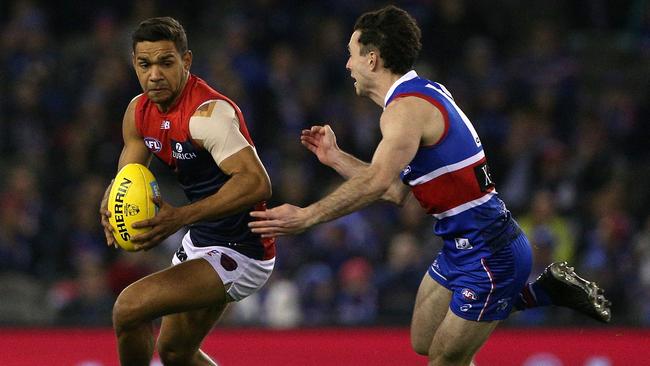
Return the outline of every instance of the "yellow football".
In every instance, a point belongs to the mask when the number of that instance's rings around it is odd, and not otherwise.
[[[114,230],[114,236],[119,246],[128,251],[135,251],[134,245],[130,241],[133,236],[150,231],[149,227],[136,229],[132,227],[133,223],[151,218],[156,215],[158,208],[152,200],[152,197],[160,197],[160,192],[156,179],[147,167],[140,164],[132,163],[124,166],[117,174],[112,185],[108,202],[108,209],[111,213],[109,221]]]

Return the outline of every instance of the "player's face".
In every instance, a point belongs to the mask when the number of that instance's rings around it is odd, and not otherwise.
[[[133,64],[138,78],[143,91],[151,101],[164,107],[169,107],[181,92],[188,75],[191,62],[191,52],[187,51],[184,55],[180,54],[172,41],[158,41],[154,42],[144,41],[136,44],[133,56]]]
[[[359,43],[360,31],[354,31],[348,44],[349,58],[345,68],[350,71],[351,76],[355,81],[354,85],[356,93],[361,96],[367,95],[367,80],[366,78],[368,66],[368,55],[361,55],[361,44]]]

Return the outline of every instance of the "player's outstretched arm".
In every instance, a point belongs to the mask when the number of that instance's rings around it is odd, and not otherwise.
[[[348,179],[354,175],[360,170],[368,166],[369,164],[345,152],[338,147],[335,134],[329,125],[323,125],[321,126],[313,126],[309,129],[302,130],[300,139],[302,145],[315,154],[321,163],[334,169],[344,178]]]
[[[301,144],[317,156],[320,162],[336,170],[341,176],[347,180],[364,169],[371,165],[342,150],[337,146],[335,134],[329,125],[322,126],[313,126],[309,129],[302,130],[301,135]],[[404,202],[411,189],[402,184],[397,175],[391,184],[391,186],[380,199],[400,205]]]
[[[253,211],[250,216],[262,219],[248,223],[254,233],[258,233],[265,237],[269,237],[299,233],[316,224],[332,220],[350,213],[380,199],[390,191],[395,178],[400,172],[413,158],[420,144],[423,128],[428,116],[420,110],[418,103],[405,99],[395,103],[385,110],[380,121],[382,133],[382,139],[376,150],[371,163],[349,179],[332,193],[319,201],[305,208],[301,208],[287,204],[264,211]]]

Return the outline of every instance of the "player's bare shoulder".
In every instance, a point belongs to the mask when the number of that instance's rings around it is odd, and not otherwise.
[[[408,95],[404,96],[401,96],[390,103],[385,109],[384,114],[391,113],[408,116],[412,118],[430,118],[433,116],[437,116],[442,117],[442,114],[438,108],[428,100],[416,95]]]
[[[136,109],[139,102],[143,97],[144,93],[142,93],[135,96],[129,103],[125,111],[123,118],[123,134],[128,135],[126,134],[131,134],[135,132],[136,118]]]
[[[413,132],[417,131],[421,132],[421,143],[424,145],[431,145],[438,141],[444,132],[445,127],[444,116],[440,109],[435,105],[429,101],[418,96],[404,96],[396,99],[387,106],[382,115],[381,120],[382,125],[386,123],[397,123],[403,128]]]
[[[127,110],[135,110],[135,109],[137,105],[144,96],[144,93],[141,93],[132,98],[127,107]]]
[[[142,93],[137,95],[133,98],[132,99],[127,106],[124,117],[124,120],[131,120],[135,121],[135,114],[136,108],[139,102],[144,95],[144,93]]]

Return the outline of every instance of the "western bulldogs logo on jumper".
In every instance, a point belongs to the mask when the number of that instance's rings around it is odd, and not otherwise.
[[[173,140],[171,140],[172,153],[172,157],[177,160],[189,160],[193,159],[197,157],[194,147],[190,142],[180,142]]]
[[[162,143],[158,140],[154,138],[150,137],[146,137],[145,139],[144,137],[144,142],[148,149],[154,153],[160,152],[162,149]]]

